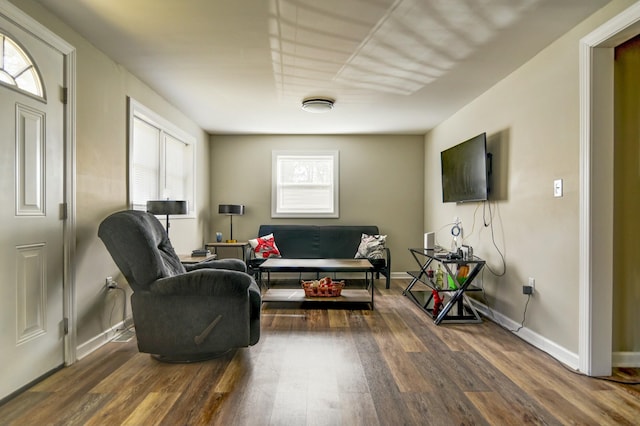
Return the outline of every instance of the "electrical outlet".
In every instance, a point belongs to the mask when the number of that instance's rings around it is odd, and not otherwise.
[[[113,280],[114,279],[110,276],[109,276],[105,278],[105,287],[108,289],[113,289],[117,288],[117,282]]]
[[[530,295],[534,293],[535,287],[535,279],[531,277],[529,277],[528,281],[528,285],[523,285],[523,294],[528,295]]]

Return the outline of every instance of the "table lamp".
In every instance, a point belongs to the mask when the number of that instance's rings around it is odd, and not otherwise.
[[[166,225],[167,237],[169,234],[169,229],[170,225],[169,220],[169,215],[183,214],[187,214],[187,201],[179,200],[153,200],[151,201],[147,201],[146,207],[148,212],[155,215],[166,215]]]
[[[225,241],[228,243],[233,243],[237,242],[233,237],[233,228],[232,217],[235,215],[244,215],[244,205],[220,204],[219,207],[219,214],[227,214],[230,218],[230,238]]]

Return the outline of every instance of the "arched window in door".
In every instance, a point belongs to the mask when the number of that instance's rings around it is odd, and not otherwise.
[[[44,98],[44,92],[42,82],[39,74],[33,62],[21,47],[7,35],[0,33],[0,83],[4,84],[36,96],[40,98]]]

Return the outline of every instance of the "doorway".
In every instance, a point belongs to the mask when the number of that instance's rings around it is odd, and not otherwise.
[[[613,197],[614,85],[614,48],[640,33],[640,3],[636,3],[583,38],[580,43],[580,223],[579,282],[580,286],[579,353],[580,371],[591,376],[607,376],[611,374],[612,366],[613,305],[613,235],[614,211]]]

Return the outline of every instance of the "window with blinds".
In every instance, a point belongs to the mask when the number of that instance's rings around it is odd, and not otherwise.
[[[129,99],[129,124],[130,177],[129,184],[131,208],[138,210],[146,210],[146,201],[151,200],[167,199],[176,200],[186,200],[188,205],[188,215],[192,215],[195,210],[194,170],[195,160],[194,139],[162,118],[132,99]]]
[[[338,151],[272,151],[272,218],[293,218],[298,217],[321,218],[339,218],[339,158]]]

